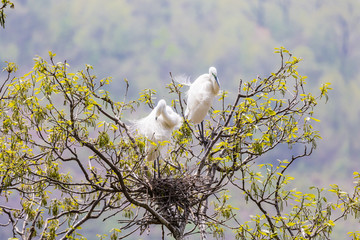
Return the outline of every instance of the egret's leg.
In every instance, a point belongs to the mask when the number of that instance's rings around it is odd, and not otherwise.
[[[158,177],[159,179],[160,177],[160,167],[159,160],[160,156],[157,156],[154,160],[154,168],[153,166],[154,170],[154,178]]]
[[[203,121],[199,124],[198,125],[199,133],[201,141],[201,145],[202,143],[205,147],[206,145],[206,141],[204,135],[204,130]]]
[[[157,156],[156,160],[157,162],[157,171],[158,177],[160,180],[160,161],[159,163],[160,159],[160,156]]]
[[[198,129],[199,133],[200,140],[202,144],[203,138],[201,128],[201,124],[197,124]]]
[[[153,166],[153,178],[156,178],[156,159],[154,159]]]
[[[201,127],[201,135],[203,143],[205,143],[204,129],[204,126],[203,121],[200,123]]]

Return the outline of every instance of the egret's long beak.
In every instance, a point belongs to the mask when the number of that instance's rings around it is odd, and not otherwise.
[[[218,78],[215,74],[213,74],[214,78],[215,78],[216,82],[220,88],[220,84]]]

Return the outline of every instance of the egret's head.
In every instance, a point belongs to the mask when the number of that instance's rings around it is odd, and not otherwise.
[[[167,104],[166,106],[166,101],[163,99],[161,99],[158,103],[156,107],[155,108],[156,113],[155,118],[157,119],[163,112],[166,108]]]
[[[209,74],[211,79],[214,80],[216,80],[214,81],[218,84],[219,88],[220,86],[219,80],[217,76],[217,71],[215,67],[210,67],[209,70]]]

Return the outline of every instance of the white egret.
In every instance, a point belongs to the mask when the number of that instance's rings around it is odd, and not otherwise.
[[[155,143],[155,145],[147,141],[146,148],[147,155],[146,160],[149,161],[154,161],[159,158],[161,146],[158,142],[169,140],[171,137],[173,130],[180,127],[182,123],[182,118],[171,107],[167,105],[165,100],[161,99],[156,106],[149,115],[139,120],[134,121],[132,129],[138,131],[138,133],[145,137],[149,140]]]
[[[190,87],[187,93],[187,107],[185,111],[185,116],[187,119],[195,124],[198,124],[200,136],[205,145],[205,141],[203,131],[203,121],[211,106],[215,97],[219,92],[220,88],[220,84],[217,75],[217,71],[215,67],[209,67],[209,74],[204,74],[200,76],[192,83],[187,85],[191,86]]]

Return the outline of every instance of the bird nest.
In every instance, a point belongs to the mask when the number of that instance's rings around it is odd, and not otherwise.
[[[174,204],[187,206],[191,206],[199,202],[198,195],[208,191],[209,185],[207,178],[201,178],[197,176],[190,176],[183,178],[155,178],[151,180],[150,184],[152,189],[150,191],[152,195],[152,199],[156,202],[162,204]]]
[[[154,178],[150,180],[146,190],[147,194],[147,200],[166,220],[175,226],[186,219],[187,219],[186,214],[196,215],[196,209],[192,209],[193,207],[198,205],[200,202],[204,201],[204,197],[214,190],[211,185],[208,177],[190,176],[178,178]],[[150,214],[146,214],[145,218],[142,219],[141,225],[160,224],[159,220]]]

